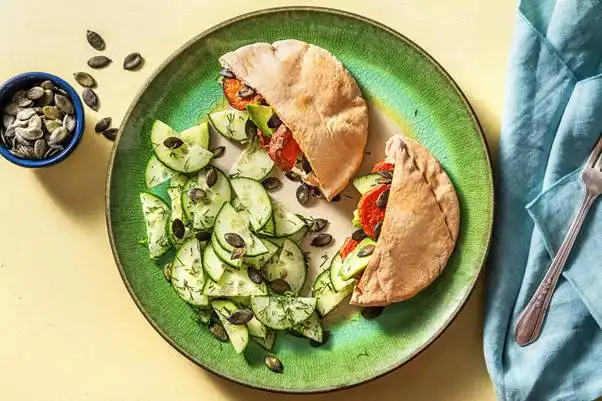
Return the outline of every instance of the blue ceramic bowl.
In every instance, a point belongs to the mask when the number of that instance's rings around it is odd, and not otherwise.
[[[49,80],[56,86],[66,91],[75,108],[76,128],[69,141],[65,146],[64,150],[47,159],[39,160],[32,160],[19,158],[10,153],[4,146],[0,145],[0,153],[4,158],[17,165],[28,168],[39,168],[48,167],[59,163],[67,158],[77,147],[82,137],[85,130],[85,114],[83,105],[78,94],[71,85],[64,80],[54,75],[43,72],[29,72],[20,74],[4,82],[0,87],[0,113],[6,104],[10,102],[13,94],[18,90],[31,87],[44,81]]]

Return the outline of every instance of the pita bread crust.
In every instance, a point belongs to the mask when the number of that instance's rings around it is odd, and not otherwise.
[[[460,215],[457,195],[451,181],[438,162],[426,149],[416,142],[407,138],[402,138],[405,145],[395,156],[395,166],[392,185],[386,212],[381,231],[373,256],[353,292],[351,304],[365,306],[384,306],[411,298],[429,285],[441,274],[455,246],[459,229]]]
[[[263,96],[289,128],[312,167],[315,179],[326,198],[330,200],[347,186],[359,168],[363,157],[368,135],[368,109],[357,83],[340,62],[328,50],[297,40],[285,40],[272,43],[257,43],[242,47],[221,57],[220,63],[231,70],[236,76]]]

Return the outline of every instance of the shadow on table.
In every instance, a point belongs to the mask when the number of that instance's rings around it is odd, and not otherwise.
[[[109,153],[101,143],[105,139],[94,135],[92,127],[88,127],[77,149],[65,160],[60,164],[44,169],[35,170],[36,177],[48,193],[61,208],[77,215],[88,215],[97,213],[104,209],[105,182]]]
[[[360,386],[330,394],[320,394],[309,396],[274,394],[252,389],[229,382],[213,375],[209,375],[220,390],[227,394],[228,399],[239,401],[257,399],[267,396],[272,400],[320,400],[347,399],[351,401],[360,401],[377,396],[380,401],[397,401],[401,399],[455,400],[466,399],[494,399],[492,388],[487,378],[482,353],[483,293],[482,286],[479,285],[462,311],[444,334],[425,351],[407,364],[387,375]]]

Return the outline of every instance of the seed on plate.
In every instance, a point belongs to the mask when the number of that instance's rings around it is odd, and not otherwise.
[[[269,355],[265,357],[264,361],[267,367],[272,371],[276,373],[282,373],[283,371],[283,365],[281,361],[277,358],[273,356]]]
[[[231,324],[238,325],[242,325],[247,323],[254,318],[253,314],[250,310],[246,309],[242,309],[234,312],[229,316],[228,315],[227,319]]]
[[[62,122],[63,114],[56,106],[43,106],[42,111],[43,115],[47,117],[48,119],[57,120],[61,120]]]
[[[319,342],[312,339],[310,341],[310,345],[313,347],[320,347],[326,344],[329,340],[331,335],[330,331],[324,329],[322,337],[322,342]]]
[[[386,177],[381,176],[376,180],[378,184],[391,184],[392,182],[392,178]]]
[[[237,96],[244,99],[244,98],[248,98],[256,94],[255,90],[245,85],[239,89]]]
[[[247,271],[249,279],[255,283],[257,284],[261,284],[265,281],[263,276],[261,272],[257,269],[250,267],[249,267]]]
[[[47,132],[51,133],[62,125],[57,120],[51,119],[43,119],[44,128],[45,128]]]
[[[67,97],[60,94],[55,94],[54,97],[54,101],[57,107],[66,114],[73,114],[74,112],[74,107],[72,103]]]
[[[36,114],[36,110],[33,108],[27,108],[19,111],[16,116],[18,120],[20,120],[24,121],[29,120],[32,116]]]
[[[70,132],[72,132],[76,129],[77,121],[72,113],[68,115],[65,115],[62,125]]]
[[[273,191],[277,189],[281,186],[281,181],[276,177],[268,177],[261,181],[261,183],[265,189],[269,191]]]
[[[53,131],[49,139],[49,145],[60,144],[64,142],[70,135],[67,129],[66,128],[61,126],[62,127],[60,127]]]
[[[275,293],[279,294],[283,294],[292,290],[288,282],[287,282],[283,279],[279,278],[274,280],[269,283],[270,287]]]
[[[375,249],[375,245],[374,244],[370,244],[361,248],[358,252],[357,256],[360,257],[366,257],[372,255]]]
[[[231,251],[230,259],[232,260],[236,260],[241,258],[245,255],[246,251],[247,250],[243,247],[239,247],[241,248],[234,248],[232,252]]]
[[[353,232],[351,238],[356,241],[360,241],[367,237],[367,236],[363,229],[360,228]]]
[[[311,191],[311,195],[314,197],[318,198],[322,198],[324,197],[322,192],[321,191],[318,187],[310,186]]]
[[[43,159],[48,149],[48,146],[46,142],[43,138],[41,138],[36,141],[34,145],[34,150],[35,154],[38,159]]]
[[[367,307],[363,309],[361,313],[364,318],[370,320],[376,318],[381,315],[384,309],[384,307]]]
[[[312,170],[311,164],[309,162],[306,157],[303,157],[302,162],[302,168],[305,173],[310,173]]]
[[[187,195],[193,202],[198,203],[204,200],[205,200],[207,195],[205,191],[200,188],[192,188],[187,191]]]
[[[54,91],[55,87],[53,83],[49,80],[46,80],[40,84],[40,87],[45,90],[47,90]]]
[[[83,98],[85,104],[93,110],[98,111],[99,106],[99,102],[97,94],[91,89],[89,88],[85,88],[82,92],[82,100]]]
[[[251,143],[256,138],[257,134],[257,126],[249,119],[248,119],[245,124],[245,133],[247,138]]]
[[[184,237],[185,233],[185,226],[181,219],[175,218],[177,219],[174,219],[171,226],[173,235],[178,239],[182,239]]]
[[[27,91],[26,95],[28,99],[33,100],[37,100],[43,97],[44,95],[44,89],[38,86],[34,86]]]
[[[116,128],[110,128],[102,132],[102,135],[107,139],[111,141],[115,141],[117,137],[118,131],[118,129]]]
[[[376,224],[374,227],[375,239],[377,240],[379,238],[382,227],[382,221],[381,221],[377,223]]]
[[[301,177],[297,174],[291,171],[287,171],[285,174],[285,177],[294,182],[299,182],[301,181]]]
[[[296,197],[299,203],[299,204],[304,205],[309,201],[310,195],[310,191],[309,186],[305,183],[303,183],[297,188],[296,193]]]
[[[318,218],[313,220],[309,226],[308,231],[314,233],[319,232],[325,229],[328,224],[328,220],[322,218]]]
[[[3,124],[4,128],[8,129],[13,123],[15,121],[16,117],[5,113],[3,115]]]
[[[97,84],[95,79],[89,74],[85,72],[77,72],[73,74],[75,80],[83,87],[94,88]]]
[[[228,336],[226,332],[220,324],[213,322],[209,324],[208,328],[215,338],[222,342],[228,342]]]
[[[206,183],[209,188],[213,187],[216,183],[218,178],[216,170],[213,168],[209,168],[209,169],[206,175]],[[244,246],[244,244],[240,246]]]
[[[166,148],[174,150],[180,148],[184,143],[184,141],[180,138],[171,136],[173,137],[171,137],[166,138],[163,142],[163,144]]]
[[[142,64],[144,60],[142,56],[137,51],[126,56],[123,63],[123,68],[126,70],[135,70],[139,68]]]
[[[171,281],[171,263],[169,263],[165,265],[163,269],[164,278],[169,282]]]
[[[198,231],[195,236],[197,240],[202,242],[207,241],[209,241],[211,238],[211,232],[207,231]]]
[[[391,190],[387,189],[381,193],[377,199],[376,206],[381,209],[386,209],[387,204],[390,191]]]
[[[392,175],[392,171],[388,170],[379,170],[381,171],[377,171],[377,174],[384,178],[387,178],[392,179],[393,173]]]
[[[95,56],[91,58],[90,58],[87,63],[88,66],[94,69],[98,69],[103,68],[110,64],[112,60],[105,56]]]
[[[333,237],[329,234],[325,233],[322,233],[313,238],[312,242],[311,240],[311,245],[317,247],[323,247],[329,245],[332,241]]]
[[[226,233],[225,235],[224,233],[224,238],[227,243],[236,248],[241,248],[245,247],[245,242],[244,240],[239,234],[235,233]]]
[[[268,118],[267,126],[272,129],[277,129],[282,123],[282,122],[276,113],[273,113],[269,119]]]
[[[225,152],[225,146],[219,146],[210,150],[213,154],[213,159],[216,159],[222,157]]]
[[[331,202],[339,202],[341,199],[341,195],[339,194],[335,195],[331,200]]]
[[[222,77],[229,78],[235,78],[235,75],[229,70],[225,68],[222,68],[219,73]]]
[[[54,100],[54,92],[50,90],[44,90],[44,94],[37,102],[40,107],[48,106],[52,104]]]
[[[97,33],[93,31],[87,29],[86,34],[86,38],[89,44],[95,49],[101,51],[105,49],[105,43],[102,37]]]
[[[112,122],[112,118],[110,117],[105,117],[98,121],[96,125],[95,126],[95,132],[97,133],[101,133],[106,130],[110,128]]]

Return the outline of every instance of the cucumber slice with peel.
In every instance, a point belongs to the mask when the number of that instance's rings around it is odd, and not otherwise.
[[[293,327],[308,319],[314,311],[316,306],[316,298],[308,298],[285,296],[255,296],[251,298],[251,308],[256,318],[267,327],[278,330],[288,329]]]
[[[240,177],[229,180],[238,200],[248,213],[249,218],[252,229],[256,232],[260,230],[268,221],[272,216],[272,204],[269,196],[262,184],[257,181],[243,177]]]
[[[191,305],[202,306],[207,306],[209,303],[208,299],[203,293],[203,289],[205,285],[205,278],[202,265],[202,258],[200,244],[194,237],[184,243],[178,252],[175,259],[171,264],[171,283],[178,296]]]
[[[308,265],[304,253],[296,243],[289,239],[285,238],[277,261],[266,264],[262,270],[266,278],[270,281],[278,279],[282,279],[288,283],[291,288],[291,292],[298,294],[303,287],[306,280]]]
[[[246,132],[246,125],[250,115],[245,111],[241,111],[233,109],[227,109],[227,110],[211,113],[209,116],[210,123],[217,132],[224,137],[239,142],[246,142],[248,139]]]
[[[329,269],[331,283],[334,290],[338,292],[342,290],[350,285],[354,284],[356,280],[352,278],[348,280],[344,280],[341,276],[341,272],[343,265],[343,261],[338,251],[335,256],[332,258]]]
[[[211,239],[211,243],[216,254],[220,260],[221,260],[229,266],[239,269],[242,266],[243,260],[242,258],[232,258],[232,252],[223,249],[216,237],[214,232]]]
[[[254,317],[250,320],[250,321],[246,323],[246,325],[250,335],[254,337],[259,338],[265,339],[267,335],[267,328],[258,320]]]
[[[367,175],[358,177],[352,182],[354,186],[362,195],[379,185],[379,180],[382,176],[376,173],[372,173]]]
[[[274,165],[273,161],[265,150],[255,142],[252,142],[247,145],[233,165],[230,171],[230,177],[244,177],[259,181],[260,181],[269,175],[272,170]]]
[[[180,136],[185,142],[196,143],[206,149],[209,149],[210,137],[209,126],[207,122],[205,122],[198,125],[189,128],[181,132]]]
[[[217,216],[223,205],[232,199],[232,193],[229,181],[225,174],[215,167],[211,166],[202,170],[198,175],[187,182],[182,193],[182,205],[187,222],[196,230],[207,230],[213,228]],[[209,187],[207,184],[207,175],[212,168],[217,174],[217,180],[213,186]],[[204,199],[198,200],[191,198],[191,192],[199,190],[204,194]]]
[[[273,331],[268,329],[265,338],[252,337],[253,342],[254,341],[266,350],[271,351],[276,340],[276,336],[277,336],[276,332]]]
[[[287,237],[298,232],[306,226],[305,221],[300,218],[295,214],[288,211],[280,202],[273,200],[272,205],[275,228],[274,232],[276,237]]]
[[[320,322],[320,319],[315,311],[308,319],[295,326],[292,327],[292,330],[306,337],[319,343],[322,343],[323,339],[323,328]]]
[[[316,309],[321,316],[325,316],[337,306],[353,291],[354,285],[353,283],[344,288],[340,291],[336,291],[333,287],[330,277],[330,269],[326,269],[317,276],[312,287],[312,296],[317,299],[317,304]]]
[[[340,276],[343,280],[348,280],[360,273],[366,268],[371,257],[371,254],[363,256],[359,256],[359,252],[366,246],[376,246],[376,242],[371,239],[367,237],[361,241],[351,253],[349,253],[343,261],[343,266],[341,267]]]
[[[154,259],[158,258],[167,252],[171,247],[168,237],[167,227],[169,220],[170,210],[167,204],[160,198],[152,194],[144,192],[140,194],[140,199],[146,227],[147,241],[147,246],[149,251],[150,257]]]
[[[213,246],[210,241],[205,248],[203,252],[203,267],[205,271],[212,281],[218,282],[222,276],[226,268],[226,264],[218,257],[214,250]]]
[[[244,263],[257,269],[259,269],[271,261],[272,258],[277,256],[277,254],[280,250],[279,246],[268,240],[264,239],[262,240],[268,251],[268,252],[262,255],[251,257],[244,257],[243,261]]]
[[[171,212],[170,221],[168,225],[169,238],[172,244],[177,248],[178,248],[187,240],[193,236],[193,234],[189,227],[184,226],[184,234],[182,238],[179,238],[174,234],[173,229],[175,220],[180,220],[183,225],[184,219],[181,201],[182,197],[182,188],[178,187],[171,187],[166,190],[171,200]]]
[[[244,243],[245,255],[250,256],[256,256],[264,254],[268,252],[268,250],[261,240],[252,233],[247,221],[233,208],[231,204],[225,203],[219,213],[215,221],[214,233],[222,248],[229,252],[234,251],[234,246],[226,241],[226,234],[236,234],[240,236]]]
[[[208,279],[203,290],[203,295],[214,297],[228,297],[255,296],[259,296],[267,294],[267,287],[265,283],[257,284],[249,279],[247,272],[244,268],[243,270],[225,270],[218,282]]]
[[[157,159],[157,158],[154,154],[150,159],[147,165],[145,172],[145,183],[147,188],[150,189],[163,183],[170,179],[176,172],[167,167]]]
[[[246,325],[234,325],[227,320],[229,316],[238,309],[235,304],[227,300],[213,300],[211,304],[224,328],[237,354],[241,354],[245,349],[248,344],[249,338],[249,333]]]

